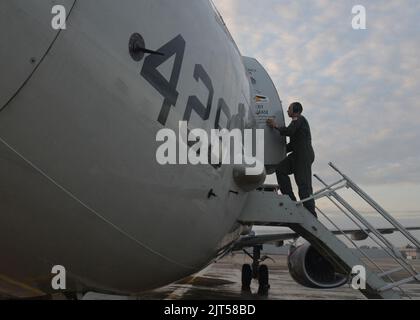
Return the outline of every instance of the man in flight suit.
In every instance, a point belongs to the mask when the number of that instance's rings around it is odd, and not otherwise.
[[[276,173],[280,189],[283,195],[288,195],[294,202],[296,199],[292,187],[289,175],[294,174],[295,179],[299,192],[299,196],[301,200],[308,198],[313,194],[312,181],[312,165],[315,159],[315,155],[312,145],[311,133],[309,123],[303,115],[302,117],[303,107],[298,101],[290,105],[288,109],[288,114],[292,121],[288,127],[278,127],[272,118],[266,122],[270,127],[279,131],[282,136],[290,137],[290,142],[287,146],[287,151],[288,155],[278,166]],[[316,217],[315,204],[315,200],[309,200],[304,203],[305,208],[309,211]]]

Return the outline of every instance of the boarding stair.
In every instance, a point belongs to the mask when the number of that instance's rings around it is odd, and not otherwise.
[[[399,250],[379,229],[373,226],[363,214],[357,210],[338,193],[342,189],[350,189],[368,204],[398,232],[416,248],[420,250],[420,241],[355,183],[331,162],[330,166],[341,178],[332,184],[328,184],[317,175],[314,176],[324,187],[308,198],[297,202],[293,201],[287,196],[277,194],[272,187],[267,186],[252,192],[239,222],[246,225],[263,226],[279,226],[288,227],[308,241],[339,271],[344,274],[348,274],[351,281],[353,266],[363,266],[366,271],[366,287],[360,290],[367,298],[380,299],[391,299],[412,298],[402,287],[407,284],[420,281],[420,275]],[[312,199],[318,200],[324,198],[329,199],[357,228],[357,232],[364,239],[370,238],[398,267],[385,270],[366,251],[361,249],[353,237],[338,226],[330,217],[317,207],[317,212],[327,220],[337,230],[332,230],[314,216],[304,207],[304,203]],[[337,236],[341,235],[348,240],[347,244]],[[399,273],[399,279],[394,278],[395,273]],[[407,275],[401,279],[401,274]]]

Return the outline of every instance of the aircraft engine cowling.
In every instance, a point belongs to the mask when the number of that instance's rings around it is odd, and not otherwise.
[[[338,273],[330,262],[326,259],[310,244],[305,244],[291,251],[288,258],[288,265],[289,271],[293,279],[298,283],[306,287],[321,289],[330,289],[339,287],[347,283],[348,277],[345,275]]]

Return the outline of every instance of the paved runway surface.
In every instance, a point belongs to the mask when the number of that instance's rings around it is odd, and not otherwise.
[[[251,287],[251,293],[245,293],[241,291],[241,273],[242,265],[250,262],[250,258],[242,254],[236,254],[232,256],[228,256],[195,275],[178,282],[150,292],[145,293],[138,297],[111,296],[94,293],[88,293],[83,299],[90,300],[268,300],[343,300],[366,299],[361,293],[347,285],[337,289],[325,290],[309,289],[298,284],[291,278],[287,266],[287,255],[271,255],[274,261],[266,260],[270,273],[270,283],[271,287],[268,296],[264,297],[257,295],[258,283],[255,279]],[[412,299],[420,299],[420,283],[408,284],[402,287]],[[384,270],[391,270],[395,268],[395,264],[389,259],[376,259],[375,262]],[[402,273],[393,275],[394,280],[399,280],[408,276]],[[416,269],[420,271],[420,260],[410,262]],[[57,295],[51,299],[64,299],[63,295]]]
[[[289,300],[321,300],[328,299],[341,300],[366,299],[359,291],[347,286],[331,290],[323,290],[309,289],[301,286],[294,281],[289,274],[287,267],[287,256],[271,256],[276,262],[267,261],[270,271],[270,282],[271,288],[268,297],[261,297],[256,294],[258,287],[258,282],[254,280],[252,286],[252,294],[241,293],[241,270],[242,264],[250,262],[250,259],[240,253],[236,255],[227,257],[217,263],[210,266],[195,276],[146,294],[140,297],[142,299],[194,300],[214,299],[219,300],[227,299],[240,300],[261,299],[280,300],[284,299]],[[420,284],[410,284],[403,287],[414,299],[420,299]],[[382,261],[381,265],[390,269],[394,265],[389,261]],[[414,265],[420,266],[420,262]]]

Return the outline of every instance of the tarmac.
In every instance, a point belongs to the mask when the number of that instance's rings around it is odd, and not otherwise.
[[[269,267],[270,273],[270,290],[268,296],[262,297],[257,294],[258,286],[258,281],[254,279],[251,288],[251,293],[245,293],[241,291],[241,268],[244,263],[250,263],[250,259],[246,256],[242,254],[234,254],[236,255],[226,257],[208,267],[196,275],[183,280],[160,289],[149,292],[139,297],[142,300],[158,299],[171,300],[287,300],[361,300],[366,299],[364,295],[349,285],[334,289],[326,290],[312,289],[304,287],[296,283],[290,276],[287,266],[287,256],[282,255],[270,256],[274,261],[266,260],[265,264]],[[403,285],[402,288],[412,299],[420,299],[420,283]],[[395,264],[388,259],[383,259],[378,262],[380,266],[388,270],[395,268]],[[395,276],[394,281],[403,278],[403,274]],[[418,269],[420,266],[420,260],[413,263]]]
[[[113,296],[94,293],[89,293],[84,296],[83,300],[214,300],[220,301],[227,300],[365,300],[366,298],[362,293],[347,284],[339,288],[325,290],[306,288],[296,283],[290,275],[287,265],[287,255],[281,254],[273,254],[264,262],[269,268],[269,276],[270,288],[268,296],[261,296],[257,294],[258,288],[258,281],[254,279],[251,285],[251,292],[242,292],[241,287],[241,274],[242,264],[251,264],[251,259],[243,253],[238,253],[225,257],[209,266],[197,274],[159,289],[148,292],[135,297]],[[420,300],[420,282],[405,284],[399,287],[404,291],[404,299],[411,299]],[[375,263],[383,270],[393,270],[396,266],[395,262],[387,258],[376,258]],[[408,277],[406,273],[400,272],[392,275],[394,282]],[[416,270],[420,270],[420,260],[409,261]],[[62,295],[50,297],[54,300],[61,300],[66,298]]]

